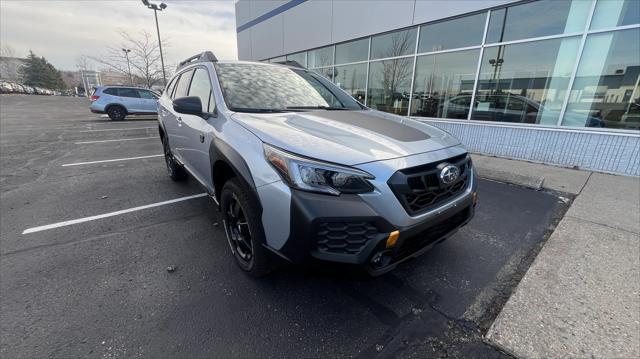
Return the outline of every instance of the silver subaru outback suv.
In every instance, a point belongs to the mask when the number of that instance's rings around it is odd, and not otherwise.
[[[158,122],[169,176],[174,180],[195,179],[218,205],[231,251],[241,269],[255,276],[267,275],[277,258],[297,264],[315,260],[362,265],[374,276],[389,271],[402,262],[420,254],[449,237],[473,218],[476,201],[476,181],[471,159],[459,141],[444,131],[414,120],[377,111],[365,107],[320,74],[297,66],[237,61],[218,61],[210,51],[182,61],[158,102]]]

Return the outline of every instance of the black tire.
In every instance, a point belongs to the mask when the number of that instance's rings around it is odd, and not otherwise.
[[[125,108],[121,106],[119,106],[113,105],[115,106],[110,106],[107,111],[107,113],[111,120],[116,121],[120,121],[124,120],[127,114],[127,112]]]
[[[225,232],[237,264],[242,270],[255,277],[261,277],[267,275],[271,270],[269,259],[269,254],[263,246],[265,239],[264,231],[262,226],[259,203],[247,185],[236,177],[230,179],[225,183],[221,192],[220,201]]]
[[[171,152],[169,144],[167,140],[163,138],[162,140],[163,144],[165,160],[166,165],[169,176],[172,180],[177,181],[183,181],[187,179],[188,175],[185,169],[180,165],[176,162]]]

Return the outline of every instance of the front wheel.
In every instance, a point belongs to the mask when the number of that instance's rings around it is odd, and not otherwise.
[[[220,202],[223,215],[225,232],[236,262],[242,270],[255,277],[261,277],[269,273],[271,269],[268,259],[268,254],[263,246],[265,239],[261,221],[258,201],[247,186],[237,178],[232,178],[225,183],[221,192]]]
[[[175,181],[183,181],[187,179],[188,175],[184,168],[178,164],[174,158],[167,140],[163,139],[164,154],[167,171],[171,179]]]

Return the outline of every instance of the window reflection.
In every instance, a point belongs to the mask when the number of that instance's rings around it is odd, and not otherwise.
[[[366,76],[367,64],[357,64],[353,65],[336,66],[334,73],[334,82],[357,100],[364,104],[366,87]]]
[[[325,68],[319,68],[312,70],[331,81],[333,81],[334,74],[334,70],[333,67],[329,67]]]
[[[601,127],[629,129],[640,129],[640,28],[620,31],[589,35],[586,43],[570,95],[562,126],[592,126],[597,125]]]
[[[486,13],[481,13],[476,15],[450,20],[421,27],[420,37],[418,51],[420,53],[438,51],[448,49],[472,46],[481,44],[486,20]]]
[[[298,52],[300,53],[291,54],[286,56],[286,60],[289,61],[294,61],[303,67],[306,67],[306,52]]]
[[[413,54],[415,50],[415,44],[417,33],[417,29],[415,28],[406,30],[398,31],[373,37],[371,41],[371,58],[375,59],[395,57],[406,55]]]
[[[411,115],[416,116],[461,119],[467,119],[479,54],[479,50],[469,50],[457,52],[417,57],[413,96],[411,108]]]
[[[640,1],[636,0],[611,0],[603,1],[601,0],[597,3],[591,24],[591,29],[598,29],[635,24],[640,23]]]
[[[308,67],[311,68],[329,66],[333,65],[333,46],[328,46],[326,47],[308,51]]]
[[[580,36],[561,39],[556,39],[492,47],[486,48],[483,55],[476,96],[471,119],[476,120],[556,125],[558,120],[576,58],[580,40]]]
[[[492,11],[487,36],[486,43],[491,43],[546,36],[567,33],[580,32],[584,30],[585,25],[591,5],[591,1],[577,0],[541,0]]]
[[[360,40],[353,41],[336,45],[335,54],[335,63],[338,64],[354,62],[362,61],[366,61],[368,57],[369,39],[365,38]]]
[[[367,102],[369,107],[378,110],[397,114],[406,115],[408,106],[412,72],[413,58],[401,58],[399,59],[380,61],[370,63],[369,77],[368,98]]]

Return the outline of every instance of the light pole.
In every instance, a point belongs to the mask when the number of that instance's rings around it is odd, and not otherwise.
[[[130,64],[128,54],[128,53],[132,51],[129,49],[125,49],[123,48],[122,50],[125,54],[127,62],[128,70],[129,75],[130,79],[131,86],[134,86],[132,75],[130,67]]]
[[[167,6],[165,3],[161,3],[158,5],[151,2],[147,0],[142,0],[142,3],[148,8],[154,10],[154,13],[156,25],[160,53],[162,69],[164,84],[166,87],[166,77],[164,64],[162,48],[160,35],[157,15],[157,11],[161,11],[167,8]]]

